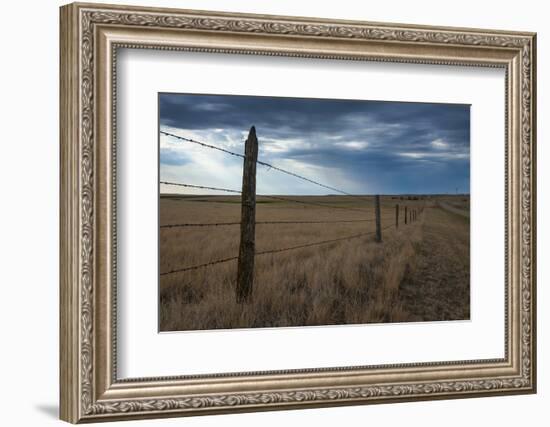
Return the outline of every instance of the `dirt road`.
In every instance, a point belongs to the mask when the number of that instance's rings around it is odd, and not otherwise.
[[[423,239],[415,243],[416,260],[411,269],[400,284],[399,296],[405,310],[411,313],[412,317],[418,321],[468,319],[470,315],[469,303],[470,293],[470,278],[469,259],[470,255],[469,238],[469,221],[465,219],[438,207],[425,209],[422,227]]]
[[[438,205],[443,209],[449,212],[468,218],[470,217],[470,213],[469,210],[464,210],[454,206],[448,203],[440,201],[437,201]]]

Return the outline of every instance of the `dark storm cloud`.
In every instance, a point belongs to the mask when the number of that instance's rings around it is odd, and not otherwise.
[[[260,142],[260,157],[265,161],[292,159],[306,164],[342,170],[356,182],[369,182],[369,190],[388,193],[426,192],[449,192],[458,187],[460,192],[469,192],[470,107],[465,105],[312,99],[233,96],[161,94],[159,98],[161,126],[199,132],[217,131],[219,135],[241,134],[255,125]]]

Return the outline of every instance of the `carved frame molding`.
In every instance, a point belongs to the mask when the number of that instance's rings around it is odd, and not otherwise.
[[[316,406],[534,392],[536,380],[535,303],[535,196],[535,34],[327,20],[84,4],[72,4],[61,8],[61,419],[73,422]],[[116,167],[116,154],[112,150],[116,124],[116,75],[114,68],[117,47],[183,50],[342,59],[505,67],[507,72],[507,202],[506,223],[507,258],[506,357],[502,360],[457,362],[374,367],[359,367],[211,376],[192,378],[159,378],[118,381],[116,375],[116,286],[107,287],[102,278],[110,276],[116,282],[116,262],[112,252],[116,245],[116,211],[113,207],[116,190],[112,176]],[[212,388],[210,392],[196,393],[186,385],[202,382]],[[274,377],[272,387],[259,386],[259,378]],[[349,384],[343,386],[335,379],[349,374]],[[283,386],[290,379],[301,386]],[[192,37],[180,43],[178,37]],[[259,389],[250,389],[255,380]]]

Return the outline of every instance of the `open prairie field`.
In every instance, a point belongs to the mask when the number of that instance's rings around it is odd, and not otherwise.
[[[374,198],[339,196],[284,196],[299,202],[293,202],[257,197],[257,208],[255,273],[252,300],[249,304],[237,304],[235,294],[239,243],[240,197],[184,195],[163,195],[160,200],[160,331],[264,327],[301,326],[390,322],[434,321],[470,319],[470,280],[469,219],[444,207],[441,203],[463,210],[469,210],[469,196],[449,196],[417,198],[381,196],[382,243],[375,242]],[[421,212],[415,221],[404,224],[404,206]],[[170,274],[165,273],[228,258],[228,261]],[[399,227],[395,226],[395,204],[400,204]],[[208,223],[218,226],[189,226]],[[280,249],[289,249],[278,252],[260,254]]]

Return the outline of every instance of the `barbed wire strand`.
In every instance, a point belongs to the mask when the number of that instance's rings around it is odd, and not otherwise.
[[[239,225],[242,223],[238,222],[224,222],[220,223],[185,223],[173,224],[161,225],[160,227],[161,229],[166,228],[191,227],[207,227],[211,226],[213,227],[224,226],[228,226]]]
[[[315,224],[338,223],[374,222],[376,218],[368,218],[370,219],[350,220],[338,220],[316,221],[256,221],[255,224],[258,225],[272,225],[295,224]],[[219,223],[185,223],[171,224],[161,225],[160,228],[194,227],[206,227],[210,226],[214,227],[221,226],[227,226],[240,225],[240,222],[221,222]],[[381,217],[381,220],[389,219],[393,219],[393,217]]]
[[[179,183],[164,181],[160,181],[160,184],[176,186],[179,186],[189,188],[202,189],[227,192],[238,194],[242,194],[242,192],[241,191],[223,188],[206,186],[188,184],[184,183]]]
[[[261,197],[268,198],[281,201],[285,201],[302,204],[317,206],[325,208],[343,209],[345,210],[366,212],[364,211],[370,211],[370,210],[359,208],[354,208],[350,207],[329,205],[321,203],[299,200],[286,197],[267,195],[257,194],[256,197]],[[160,181],[160,184],[178,186],[189,188],[202,189],[218,191],[227,192],[235,194],[242,194],[242,192],[237,190],[215,187],[196,185],[189,184],[183,183],[179,183],[164,181]]]
[[[373,231],[344,237],[305,244],[295,246],[257,252],[254,254],[257,256],[283,252],[293,250],[309,247],[332,243],[340,241],[352,239],[375,234],[377,231]],[[238,256],[217,260],[206,263],[169,271],[168,272],[160,273],[161,276],[184,272],[222,263],[233,261],[238,259]],[[382,229],[381,231],[393,227],[389,226]]]
[[[160,131],[160,133],[178,139],[200,145],[201,146],[219,151],[235,156],[242,158],[246,157],[242,154],[236,153],[216,146],[205,143],[189,138],[187,138],[167,132],[164,131]]]
[[[352,194],[334,187],[326,185],[295,173],[281,168],[265,162],[257,160],[257,163],[270,168],[286,174],[303,180],[314,184],[329,190],[333,191],[349,196],[353,197],[362,198],[361,196]]]
[[[359,212],[371,211],[366,209],[349,207],[344,206],[328,205],[323,203],[307,201],[278,196],[268,195],[257,195],[257,197],[263,197],[281,201],[286,201],[296,203],[309,205],[327,208],[341,209],[353,211],[361,211]]]
[[[339,238],[326,240],[304,244],[288,247],[269,250],[262,251],[260,252],[256,252],[255,255],[263,255],[283,252],[293,250],[309,247],[332,243],[345,240],[348,240],[365,236],[375,234],[376,232],[376,231],[361,233],[355,235]]]
[[[213,261],[206,263],[201,264],[183,268],[181,269],[177,269],[162,273],[160,273],[160,276],[168,275],[183,272],[197,269],[213,265],[227,262],[231,261],[236,260],[239,258],[235,256],[236,257],[232,257]]]
[[[362,196],[353,194],[337,188],[324,184],[288,170],[279,167],[263,161],[257,160],[256,163],[278,171],[305,181],[319,186],[345,195],[370,201]],[[237,153],[209,144],[204,143],[193,139],[184,137],[160,130],[160,133],[188,142],[194,143],[204,147],[223,152],[230,155],[245,158],[244,154]]]

